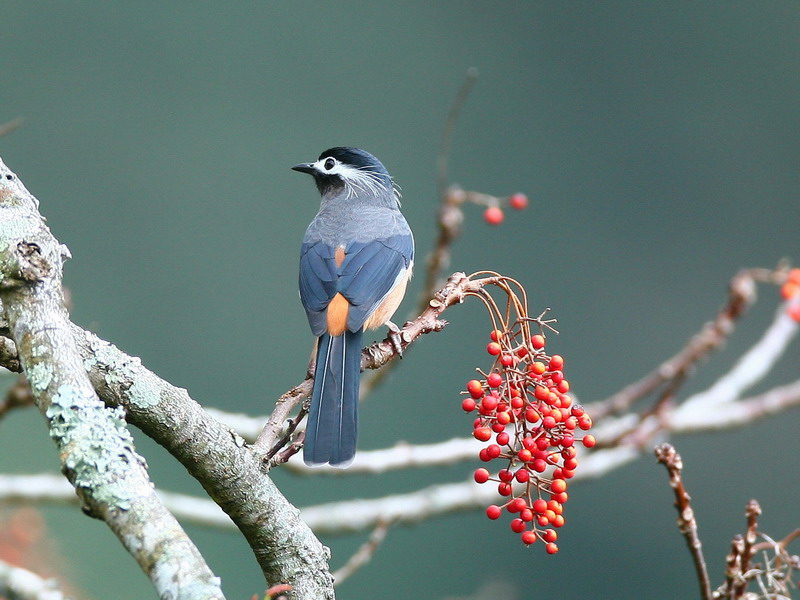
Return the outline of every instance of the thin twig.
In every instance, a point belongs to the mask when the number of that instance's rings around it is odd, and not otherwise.
[[[332,574],[334,579],[334,585],[337,586],[343,582],[371,560],[377,550],[384,540],[387,534],[391,524],[389,521],[381,521],[374,529],[368,539],[346,563]]]
[[[474,67],[467,70],[466,77],[451,106],[448,113],[442,135],[440,149],[437,158],[437,184],[439,196],[443,198],[448,182],[448,165],[453,135],[462,109],[478,78],[478,70]]]
[[[678,510],[678,528],[685,538],[694,562],[699,582],[701,597],[705,600],[712,600],[710,581],[702,551],[702,545],[697,532],[697,523],[691,505],[691,500],[682,480],[682,459],[672,445],[666,443],[656,447],[655,452],[658,461],[666,467],[669,474],[669,483],[675,494],[675,505]]]
[[[18,128],[23,124],[24,120],[21,116],[14,119],[1,125],[0,126],[0,137],[10,133]]]

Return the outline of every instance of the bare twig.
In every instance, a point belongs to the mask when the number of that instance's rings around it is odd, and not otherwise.
[[[18,128],[23,124],[24,120],[22,117],[18,117],[1,125],[0,126],[0,137],[10,133]]]
[[[713,351],[721,346],[734,330],[736,322],[756,300],[756,282],[767,282],[776,283],[785,271],[754,268],[741,270],[730,282],[728,301],[713,321],[705,325],[678,354],[665,361],[645,377],[627,386],[607,399],[587,406],[587,410],[597,419],[625,410],[635,402],[653,392],[663,383],[686,374],[693,365]]]
[[[467,70],[465,79],[450,107],[442,134],[439,152],[437,158],[437,178],[438,190],[440,197],[442,197],[448,184],[448,164],[454,131],[462,109],[478,78],[478,70],[473,67]]]
[[[669,483],[675,494],[675,505],[678,511],[678,528],[685,538],[694,562],[699,582],[701,597],[705,600],[712,600],[712,595],[708,573],[702,551],[702,545],[697,532],[697,523],[691,505],[691,499],[683,484],[681,471],[683,467],[681,457],[670,444],[663,444],[655,448],[655,453],[658,461],[666,467],[669,474]]]
[[[26,376],[22,375],[17,378],[15,383],[9,389],[5,397],[0,404],[0,419],[8,412],[13,409],[28,406],[34,405],[34,397]]]
[[[333,577],[336,585],[340,584],[369,562],[377,550],[384,540],[391,524],[387,521],[381,521],[374,529],[368,539],[350,559],[340,568],[333,573]]]

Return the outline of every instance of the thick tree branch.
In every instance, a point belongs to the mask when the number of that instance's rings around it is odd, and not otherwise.
[[[38,408],[48,421],[51,436],[58,447],[62,469],[81,498],[86,512],[105,521],[150,578],[162,598],[223,598],[219,583],[192,542],[156,496],[146,472],[144,461],[135,451],[121,411],[108,409],[99,399],[87,377],[71,331],[61,289],[62,264],[69,252],[55,240],[38,212],[38,202],[0,160],[0,295],[8,324]]]
[[[254,552],[269,585],[284,582],[292,583],[297,598],[333,598],[333,589],[327,563],[328,553],[300,517],[298,511],[280,492],[266,473],[263,463],[241,437],[209,416],[184,390],[171,385],[143,367],[139,359],[128,356],[110,344],[72,324],[72,333],[76,338],[92,383],[107,403],[124,407],[128,420],[165,448],[184,465],[229,516],[244,535]]]
[[[261,464],[240,437],[210,417],[184,390],[174,387],[143,367],[139,361],[69,322],[62,307],[55,323],[27,322],[17,295],[27,293],[40,282],[44,268],[60,275],[60,246],[43,225],[35,200],[6,169],[2,180],[4,219],[0,229],[7,238],[4,249],[20,249],[28,260],[23,264],[5,255],[0,256],[0,274],[12,273],[21,283],[3,281],[2,300],[17,348],[35,394],[42,388],[54,390],[39,407],[60,425],[55,432],[68,450],[71,431],[61,423],[84,427],[93,419],[114,415],[107,429],[90,429],[95,445],[107,460],[87,456],[85,461],[68,459],[70,469],[80,468],[79,489],[92,490],[90,467],[109,466],[120,462],[141,470],[142,461],[132,453],[132,443],[124,426],[123,415],[173,454],[205,488],[241,530],[252,547],[268,583],[291,582],[297,598],[333,598],[333,587],[327,564],[327,551],[300,519],[298,512],[282,495],[261,468]],[[164,550],[188,540],[177,525],[166,527],[151,515],[142,523],[166,538],[153,568],[174,557]],[[122,490],[125,511],[101,512],[105,505],[91,507],[98,514],[124,520],[136,517],[148,505]],[[61,367],[55,360],[67,355],[72,386],[64,387],[55,376]],[[109,406],[124,408],[126,413],[109,411],[96,400],[92,386]],[[158,502],[146,477],[136,493],[147,493]],[[136,543],[143,553],[151,550],[133,535],[122,541]],[[96,439],[98,435],[120,435],[120,445],[112,446],[105,437]],[[209,590],[190,597],[203,598],[221,597],[220,592]],[[59,349],[55,356],[46,356],[41,349],[51,347]],[[219,585],[209,572],[205,585]],[[39,340],[50,341],[57,335],[57,344],[43,345]],[[183,560],[187,566],[203,560],[197,554],[197,561]],[[53,286],[53,299],[60,291]],[[73,407],[81,405],[80,416]],[[114,495],[104,500],[118,500]]]

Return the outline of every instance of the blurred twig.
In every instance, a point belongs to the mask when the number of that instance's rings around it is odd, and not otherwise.
[[[369,562],[387,535],[390,525],[390,521],[381,521],[376,526],[368,539],[350,559],[339,569],[332,574],[336,585],[340,584]]]
[[[21,116],[14,119],[1,125],[0,126],[0,136],[3,136],[17,129],[23,124],[24,120]]]

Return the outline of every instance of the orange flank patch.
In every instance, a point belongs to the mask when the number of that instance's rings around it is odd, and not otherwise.
[[[350,306],[343,294],[337,293],[328,305],[326,314],[327,320],[327,329],[329,334],[333,336],[341,335],[345,332],[347,325],[347,320]]]
[[[345,258],[345,252],[344,247],[340,246],[335,249],[335,253],[334,258],[337,267],[341,266]]]

